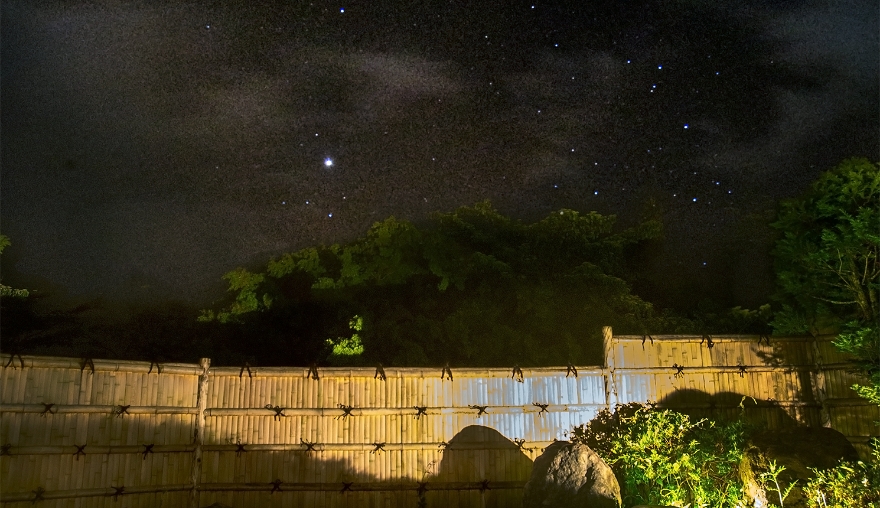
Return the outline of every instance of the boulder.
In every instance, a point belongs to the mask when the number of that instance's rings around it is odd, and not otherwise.
[[[524,489],[523,500],[523,508],[619,508],[622,504],[619,484],[611,468],[588,446],[564,441],[551,444],[535,461],[531,476]]]
[[[779,487],[783,490],[796,481],[797,485],[784,500],[784,506],[795,508],[808,506],[799,487],[803,487],[814,475],[809,468],[826,469],[836,466],[841,460],[854,461],[858,460],[858,453],[849,441],[839,432],[830,428],[791,427],[783,429],[763,431],[751,437],[746,447],[746,451],[740,470],[748,499],[756,505],[767,506],[768,502],[779,505],[779,496],[775,490],[767,490],[760,480],[762,474],[769,470],[771,461],[775,462],[778,470],[781,466],[786,468],[777,476]]]

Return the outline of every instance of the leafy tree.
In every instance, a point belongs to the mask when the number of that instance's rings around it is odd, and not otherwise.
[[[880,168],[866,159],[849,159],[819,177],[803,196],[782,202],[774,227],[782,233],[774,251],[780,298],[783,304],[782,311],[777,313],[772,324],[776,333],[840,333],[836,342],[839,348],[854,355],[860,367],[870,378],[873,386],[857,388],[861,393],[880,404],[880,303],[877,296],[880,289]]]
[[[880,277],[880,167],[864,159],[850,159],[822,175],[803,196],[781,203],[777,221],[772,226],[782,232],[774,251],[779,292],[785,305],[774,321],[775,330],[785,333],[821,332],[832,330],[849,321],[876,322],[880,305],[878,294]]]
[[[658,222],[648,221],[633,228],[615,231],[615,217],[562,209],[530,225],[501,215],[487,201],[435,217],[423,227],[393,218],[374,224],[364,237],[348,244],[306,248],[271,260],[262,272],[237,269],[224,276],[230,283],[231,301],[223,308],[203,312],[202,320],[225,323],[248,335],[259,328],[262,340],[275,344],[272,349],[289,349],[286,361],[323,360],[344,344],[353,351],[344,362],[420,365],[450,362],[454,365],[564,364],[568,361],[600,363],[601,325],[611,325],[624,332],[659,331],[668,321],[654,315],[652,305],[632,294],[626,279],[626,262],[633,247],[662,233]],[[349,325],[355,319],[360,325],[357,348]]]

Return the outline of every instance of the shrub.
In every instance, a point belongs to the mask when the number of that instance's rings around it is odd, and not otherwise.
[[[835,468],[824,470],[812,469],[816,476],[804,486],[804,494],[811,508],[847,508],[851,507],[880,508],[880,440],[875,439],[873,443],[873,461],[869,463],[861,462],[843,462]]]
[[[617,475],[625,505],[651,504],[699,507],[743,506],[745,498],[739,472],[746,436],[745,424],[739,421],[721,425],[708,420],[692,421],[688,415],[669,410],[661,410],[639,404],[617,406],[614,413],[604,410],[589,424],[575,428],[572,437],[573,441],[587,444],[605,460]]]

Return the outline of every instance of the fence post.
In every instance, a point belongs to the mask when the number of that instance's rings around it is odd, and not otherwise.
[[[614,355],[613,336],[612,327],[606,325],[603,330],[604,369],[605,383],[606,407],[610,412],[617,403],[617,393],[614,372],[616,365]]]
[[[819,339],[818,334],[811,340],[813,360],[813,370],[811,374],[811,382],[813,390],[813,396],[820,406],[820,418],[822,427],[830,428],[832,425],[830,414],[826,401],[827,397],[826,380],[823,364],[824,364],[818,343]]]
[[[201,358],[199,364],[201,371],[198,381],[197,406],[198,411],[195,420],[194,443],[194,449],[192,461],[191,473],[192,489],[190,495],[190,504],[191,508],[199,508],[199,492],[201,472],[202,454],[202,447],[204,442],[205,424],[206,426],[205,414],[207,407],[208,381],[208,371],[211,363],[210,358]]]

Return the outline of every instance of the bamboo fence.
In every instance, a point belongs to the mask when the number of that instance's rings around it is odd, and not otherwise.
[[[614,336],[604,329],[605,366],[586,367],[485,369],[211,367],[208,358],[196,365],[2,355],[0,398],[0,504],[37,503],[53,507],[147,506],[200,507],[219,502],[229,506],[517,506],[534,460],[552,440],[565,440],[572,427],[589,422],[600,410],[631,402],[648,402],[714,418],[744,414],[775,428],[795,425],[830,426],[844,433],[864,455],[869,437],[877,434],[878,408],[863,402],[848,387],[859,380],[827,338],[763,338],[752,336]]]

